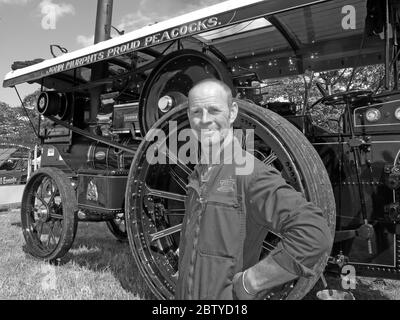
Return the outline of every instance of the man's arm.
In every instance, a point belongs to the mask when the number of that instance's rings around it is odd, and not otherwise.
[[[267,256],[252,267],[235,275],[233,280],[234,286],[234,291],[237,299],[244,300],[248,300],[260,298],[263,298],[262,293],[268,291],[273,288],[295,279],[299,277],[298,276],[289,272],[281,267],[276,261],[269,256]]]
[[[258,223],[281,235],[281,240],[275,249],[265,258],[242,273],[235,275],[234,280],[234,290],[239,299],[255,298],[256,294],[293,280],[299,276],[308,277],[314,274],[313,269],[322,256],[331,251],[332,237],[326,220],[322,215],[321,210],[311,203],[306,201],[301,193],[295,191],[292,187],[288,185],[275,168],[268,168],[255,174],[246,193],[250,207],[248,214]]]

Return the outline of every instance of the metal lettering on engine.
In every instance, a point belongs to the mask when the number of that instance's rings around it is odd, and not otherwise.
[[[124,121],[126,122],[130,122],[137,121],[138,119],[138,115],[136,114],[124,114]]]

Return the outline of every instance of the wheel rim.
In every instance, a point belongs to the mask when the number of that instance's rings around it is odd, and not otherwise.
[[[67,177],[61,176],[62,172],[55,171],[47,168],[36,172],[28,182],[25,188],[21,205],[21,221],[28,251],[34,256],[46,260],[51,260],[62,257],[69,249],[72,244],[76,233],[77,221],[75,210],[76,201],[69,181]]]
[[[131,167],[128,182],[126,197],[127,201],[126,214],[127,229],[129,242],[140,271],[145,278],[151,290],[160,299],[172,299],[174,295],[178,259],[177,250],[179,243],[179,225],[183,218],[184,211],[183,206],[185,199],[185,186],[187,182],[188,171],[193,170],[194,165],[182,166],[181,164],[149,165],[146,159],[146,152],[152,142],[144,141],[140,146]],[[297,191],[301,192],[309,199],[309,194],[303,183],[303,176],[298,164],[286,149],[285,142],[280,140],[271,129],[266,127],[261,118],[243,108],[239,108],[239,115],[233,127],[244,129],[254,129],[255,134],[254,155],[268,164],[273,165],[281,171],[282,175]],[[168,121],[175,121],[179,124],[177,129],[189,128],[189,124],[186,113],[186,106],[181,106],[158,121],[153,128],[159,128],[168,133]],[[296,281],[281,287],[276,294],[266,298],[279,299],[288,298],[297,286]],[[277,239],[275,235],[269,233],[263,245],[262,257],[275,247]],[[307,293],[296,292],[295,296],[300,298]]]
[[[29,191],[31,195],[28,205],[28,210],[30,214],[26,216],[27,231],[29,235],[29,238],[38,255],[43,256],[50,255],[56,248],[62,235],[63,213],[60,192],[54,180],[48,176],[43,175],[36,180]]]

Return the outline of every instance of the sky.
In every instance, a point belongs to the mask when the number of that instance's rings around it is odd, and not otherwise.
[[[50,44],[56,44],[62,46],[70,52],[92,44],[95,25],[95,19],[98,0],[0,0],[0,100],[12,106],[21,105],[14,88],[3,88],[2,83],[5,75],[11,70],[11,66],[14,61],[32,60],[38,58],[51,59]],[[223,1],[215,0],[113,0],[113,6],[112,25],[118,29],[128,32],[144,26],[202,8]],[[38,85],[20,84],[17,88],[22,97],[36,90]],[[112,30],[111,37],[118,37],[117,33]],[[60,54],[59,50],[55,50],[56,55]],[[51,12],[51,16],[56,19],[49,19]]]

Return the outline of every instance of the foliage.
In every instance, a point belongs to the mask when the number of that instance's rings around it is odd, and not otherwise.
[[[310,110],[314,124],[318,125],[333,132],[337,132],[337,123],[328,119],[338,119],[343,111],[343,106],[327,106],[320,104],[313,106],[322,96],[317,86],[318,82],[327,94],[359,89],[368,90],[375,92],[382,89],[384,70],[384,65],[371,65],[357,68],[353,72],[353,68],[335,70],[320,72],[315,72],[308,71],[303,75],[289,77],[278,79],[278,85],[276,79],[264,81],[268,87],[268,93],[265,98],[266,101],[287,101],[295,103],[302,111],[306,105]]]
[[[295,103],[299,108],[299,112],[303,111],[305,106],[311,107],[322,95],[317,86],[318,82],[327,93],[343,92],[347,90],[364,89],[369,89],[375,92],[383,89],[383,79],[384,69],[383,65],[371,65],[357,68],[353,72],[352,68],[319,72],[306,71],[305,75],[301,75],[264,81],[267,87],[268,92],[264,97],[265,102],[276,101],[287,101]],[[28,95],[23,99],[23,103],[26,109],[21,106],[13,108],[4,103],[0,102],[0,143],[15,143],[32,147],[39,142],[32,127],[27,115],[28,114],[37,132],[38,116],[35,106],[40,91],[38,90],[33,93]],[[333,132],[337,132],[337,122],[328,119],[338,119],[343,110],[343,106],[334,107],[317,104],[310,110],[314,124],[315,124]]]
[[[6,103],[0,102],[0,143],[10,143],[24,145],[32,148],[32,147],[39,142],[35,134],[35,130],[37,131],[38,118],[38,114],[35,110],[35,106],[39,90],[26,96],[23,100],[23,104],[25,108],[21,106],[13,108]],[[33,129],[31,124],[35,125],[35,129]],[[30,117],[32,124],[29,120]]]

